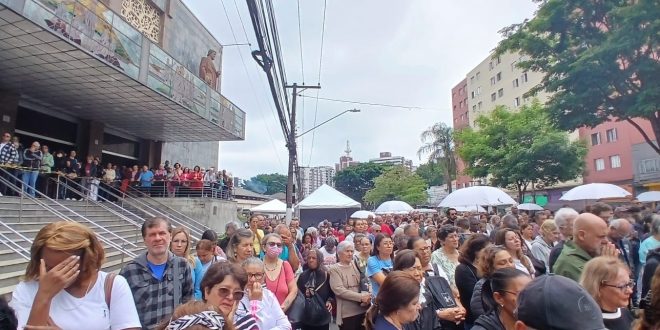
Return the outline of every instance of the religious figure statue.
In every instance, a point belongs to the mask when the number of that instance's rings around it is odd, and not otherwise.
[[[217,91],[217,83],[220,72],[216,70],[214,62],[217,52],[213,50],[209,50],[206,57],[203,57],[200,62],[199,74],[200,78],[208,84],[212,89]]]

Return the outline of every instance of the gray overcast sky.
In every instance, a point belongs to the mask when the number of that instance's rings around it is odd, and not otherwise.
[[[421,144],[419,134],[437,121],[451,124],[451,89],[495,47],[500,38],[497,32],[500,28],[532,16],[536,6],[531,0],[465,0],[457,1],[435,0],[328,0],[327,5],[325,39],[322,62],[319,97],[420,107],[425,108],[411,110],[347,104],[318,100],[317,124],[349,108],[358,107],[362,112],[345,114],[299,139],[299,162],[301,166],[333,165],[344,152],[346,141],[350,140],[353,159],[366,162],[383,150],[412,159],[416,166],[421,162],[415,154]],[[220,149],[220,166],[235,175],[246,179],[257,174],[277,172],[287,174],[287,153],[264,73],[256,64],[249,53],[257,47],[245,0],[183,0],[222,45],[246,42],[241,18],[252,46],[225,46],[223,57],[222,93],[247,113],[245,141],[222,142]],[[288,81],[315,85],[318,81],[323,9],[324,0],[300,0],[304,70],[303,80],[298,27],[298,2],[294,0],[275,0],[274,4]],[[298,104],[299,132],[313,127],[316,102],[314,98],[301,98]],[[316,97],[316,91],[310,90],[304,93]]]

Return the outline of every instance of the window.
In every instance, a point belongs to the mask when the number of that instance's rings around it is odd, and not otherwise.
[[[499,64],[501,63],[501,58],[499,57],[496,58],[496,63]]]
[[[472,110],[475,111],[476,111],[476,107],[478,106],[474,105],[473,104]]]
[[[465,114],[461,114],[461,118],[460,116],[461,121],[465,120]]]
[[[498,90],[498,97],[503,97],[503,90],[502,88]]]
[[[492,93],[491,96],[491,101],[496,101],[497,94],[496,93]]]
[[[511,71],[515,71],[516,65],[517,65],[517,61],[513,61],[511,65]]]
[[[514,100],[514,107],[516,107],[520,106],[520,98],[518,97],[517,96]]]
[[[594,163],[596,171],[601,171],[605,169],[605,164],[604,159],[600,158],[599,159],[595,159]]]
[[[639,173],[642,174],[649,174],[654,173],[660,171],[660,158],[657,158],[653,159],[646,159],[641,161],[639,165]]]
[[[523,82],[528,82],[528,73],[526,72],[524,72],[521,77]]]
[[[619,155],[612,155],[614,156],[610,156],[610,160],[611,168],[620,168],[621,166],[621,160]]]
[[[492,70],[494,67],[494,65],[493,61],[490,61],[489,66],[489,70]]]
[[[519,80],[517,77],[514,81],[513,79],[513,87],[515,88],[519,87]]]
[[[502,76],[501,73],[502,72],[498,72],[496,76],[496,80],[499,81],[500,81]]]
[[[475,96],[475,92],[473,90],[471,93],[471,97],[473,100]]]
[[[478,109],[481,109],[482,107],[482,102],[480,102],[482,101],[478,102]]]
[[[459,107],[462,108],[463,106],[463,101],[459,101]]]
[[[607,142],[609,143],[617,141],[617,133],[616,128],[613,128],[606,131],[607,138]]]
[[[473,75],[470,79],[470,83],[473,84],[474,82],[474,77]]]
[[[480,85],[477,89],[477,91],[476,95],[480,95],[481,93],[481,88]]]
[[[476,80],[479,80],[480,76],[480,72],[477,72],[476,76]]]
[[[491,77],[490,80],[491,87],[493,84],[494,86],[496,82],[495,77]]]
[[[602,143],[601,142],[600,133],[598,132],[599,133],[595,133],[591,134],[591,142],[592,146],[598,145]]]

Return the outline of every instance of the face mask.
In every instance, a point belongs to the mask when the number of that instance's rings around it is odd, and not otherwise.
[[[279,257],[283,250],[283,248],[275,246],[271,247],[267,247],[266,252],[266,254],[270,257]]]

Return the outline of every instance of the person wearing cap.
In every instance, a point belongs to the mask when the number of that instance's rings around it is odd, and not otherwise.
[[[579,279],[585,264],[593,258],[601,255],[614,256],[618,256],[618,251],[615,245],[609,242],[607,235],[608,231],[607,223],[597,216],[590,213],[583,213],[577,217],[574,224],[573,237],[571,241],[566,242],[564,247],[553,268],[554,273],[570,278],[577,282]]]
[[[514,314],[517,318],[514,326],[514,330],[545,330],[549,329],[556,330],[606,330],[599,306],[587,291],[575,282],[565,277],[551,274],[540,276],[533,280],[517,295],[517,307]]]
[[[604,324],[610,330],[626,330],[630,329],[634,318],[632,314],[627,308],[635,285],[634,281],[630,279],[631,272],[627,265],[620,260],[612,257],[596,257],[588,262],[585,266],[584,271],[580,279],[580,284],[594,299],[598,304],[602,312]]]

